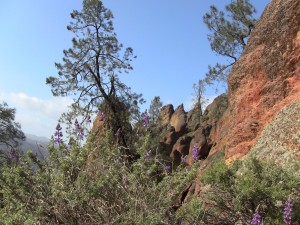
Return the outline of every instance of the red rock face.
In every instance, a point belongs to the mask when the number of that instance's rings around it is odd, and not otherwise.
[[[277,112],[292,101],[300,98],[300,0],[273,0],[266,9],[261,18],[257,23],[243,55],[234,66],[228,81],[229,91],[229,107],[220,121],[212,132],[210,138],[216,142],[216,145],[211,152],[211,154],[224,149],[227,162],[246,155],[267,124],[272,120]]]

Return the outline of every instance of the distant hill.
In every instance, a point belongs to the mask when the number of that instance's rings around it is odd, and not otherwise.
[[[25,141],[21,141],[19,142],[20,144],[17,148],[18,151],[23,152],[32,151],[32,152],[37,154],[38,158],[46,158],[48,155],[46,148],[49,143],[50,143],[50,139],[44,137],[40,137],[35,135],[29,134],[25,134],[26,138]],[[1,147],[1,151],[7,151],[9,148],[2,146]]]
[[[49,139],[45,137],[40,137],[35,135],[29,134],[25,134],[26,138],[26,140],[25,141],[21,141],[19,146],[18,149],[23,152],[32,151],[33,153],[37,153],[38,156],[42,158],[45,157],[47,157],[48,154],[46,148],[49,143],[50,143],[50,139]]]

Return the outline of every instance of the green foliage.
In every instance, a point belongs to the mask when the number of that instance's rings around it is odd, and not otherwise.
[[[149,110],[149,114],[151,122],[156,123],[158,122],[159,114],[161,109],[163,105],[163,103],[161,101],[159,96],[155,96],[153,100],[151,102]]]
[[[212,33],[207,36],[211,46],[211,49],[219,55],[226,57],[233,61],[229,62],[229,64],[223,65],[218,63],[213,67],[209,65],[209,71],[206,75],[205,81],[209,84],[211,84],[215,81],[220,82],[227,82],[228,75],[232,66],[237,60],[242,53],[246,45],[246,41],[253,29],[255,24],[255,20],[252,15],[257,11],[248,0],[237,0],[232,2],[226,6],[225,11],[219,11],[213,4],[210,8],[210,12],[205,14],[203,20],[206,25],[211,32]]]
[[[228,106],[228,96],[225,94],[223,94],[214,99],[214,101],[210,106],[210,108],[205,111],[203,115],[203,121],[212,120],[217,120],[217,121],[222,117]]]
[[[184,221],[187,224],[201,224],[204,213],[205,215],[205,210],[204,203],[198,198],[193,198],[191,201],[186,204],[185,204],[177,211],[176,216],[177,216],[179,221],[182,222]]]
[[[194,97],[193,100],[194,104],[193,106],[194,112],[196,112],[198,116],[197,116],[199,120],[199,123],[201,123],[204,109],[204,105],[205,105],[207,101],[208,100],[204,98],[204,93],[206,88],[205,85],[204,80],[199,80],[198,83],[193,85],[194,92],[193,97]]]
[[[173,224],[176,219],[174,212],[170,206],[176,204],[178,196],[188,183],[194,179],[198,164],[194,164],[193,168],[178,167],[176,172],[164,172],[164,162],[159,155],[152,155],[149,161],[142,157],[129,166],[125,164],[120,153],[122,147],[115,145],[113,141],[115,137],[112,131],[108,131],[99,146],[95,147],[90,143],[82,147],[75,142],[69,147],[63,144],[55,147],[52,143],[48,146],[49,158],[43,161],[39,160],[33,153],[21,157],[18,164],[13,166],[6,164],[0,168],[0,180],[2,187],[0,191],[3,195],[3,206],[0,210],[0,216],[4,224]],[[148,149],[150,137],[146,134],[144,142],[140,146],[138,151],[142,154]]]
[[[202,183],[211,185],[209,199],[217,203],[214,207],[207,209],[211,212],[218,212],[222,211],[231,216],[231,221],[242,221],[245,223],[250,220],[253,212],[258,209],[266,224],[282,224],[283,212],[283,208],[282,204],[291,198],[295,203],[295,207],[293,210],[297,212],[300,210],[299,201],[300,176],[299,175],[299,164],[295,164],[284,167],[279,166],[272,162],[263,162],[253,157],[244,160],[243,162],[237,161],[230,167],[226,166],[223,159],[219,158],[206,172],[202,179]],[[293,222],[300,222],[298,214],[294,213]]]
[[[239,161],[235,161],[235,162],[232,167],[228,167],[224,162],[224,157],[223,155],[219,155],[215,160],[213,164],[205,173],[202,177],[202,179],[203,183],[208,184],[216,184],[219,186],[227,187],[231,187],[233,185],[236,172],[237,172]]]
[[[123,163],[122,153],[123,147],[114,143],[115,136],[113,130],[107,130],[100,144],[96,147],[91,143],[81,147],[75,140],[70,147],[63,144],[56,146],[52,144],[48,145],[49,157],[45,160],[41,160],[31,153],[21,156],[17,164],[3,164],[0,169],[0,177],[1,187],[0,192],[3,196],[0,209],[0,216],[4,224],[154,224],[234,224],[239,221],[244,224],[251,219],[251,215],[257,208],[263,217],[266,224],[282,224],[283,206],[286,200],[292,199],[294,203],[293,214],[294,223],[299,223],[300,181],[299,164],[296,163],[283,167],[270,162],[264,162],[250,157],[242,161],[235,161],[229,168],[224,162],[224,155],[220,154],[211,160],[201,179],[202,184],[201,197],[193,197],[183,203],[179,209],[175,212],[172,207],[178,205],[178,198],[186,188],[194,181],[201,161],[194,163],[191,167],[182,164],[168,172],[164,167],[171,164],[159,150],[155,137],[160,135],[150,127],[144,130],[135,147],[141,157],[130,164]],[[143,156],[150,151],[150,157]]]
[[[3,102],[4,103],[0,103],[0,148],[3,147],[7,148],[8,147],[14,148],[18,146],[18,141],[23,140],[25,140],[25,136],[23,132],[21,130],[21,125],[13,120],[15,120],[15,114],[16,110],[8,107],[7,103]],[[0,150],[0,158],[1,156],[1,148]]]
[[[136,112],[137,104],[144,102],[140,94],[133,93],[130,88],[120,81],[119,75],[123,73],[127,73],[132,69],[131,62],[134,57],[133,53],[133,49],[129,47],[124,50],[122,44],[120,44],[115,33],[112,20],[113,16],[112,12],[106,8],[100,0],[83,0],[83,7],[81,11],[74,10],[71,14],[72,20],[67,28],[75,34],[72,40],[72,47],[63,51],[63,63],[55,63],[58,73],[58,77],[48,77],[45,82],[51,86],[52,92],[54,96],[67,96],[72,95],[75,97],[75,101],[72,105],[69,113],[63,114],[62,121],[66,122],[75,117],[80,116],[86,118],[88,113],[98,111],[99,107],[105,114],[111,116],[106,118],[115,133],[119,128],[125,129],[126,123],[128,123],[128,117]],[[120,139],[123,145],[127,147],[126,138],[121,135]]]

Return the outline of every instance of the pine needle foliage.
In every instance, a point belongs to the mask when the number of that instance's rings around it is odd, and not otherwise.
[[[256,10],[250,2],[249,0],[233,0],[225,7],[225,11],[221,11],[213,5],[210,8],[210,12],[206,13],[203,18],[203,21],[211,32],[208,37],[212,51],[219,55],[228,59],[228,64],[217,63],[214,67],[209,65],[208,72],[205,79],[206,83],[211,84],[214,82],[226,82],[231,68],[243,52],[249,36],[254,28],[256,20],[252,17]]]

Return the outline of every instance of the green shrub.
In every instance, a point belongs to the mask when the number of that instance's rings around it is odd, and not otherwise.
[[[221,157],[208,169],[202,179],[202,183],[212,185],[208,195],[208,199],[215,202],[215,206],[206,209],[211,212],[206,215],[214,214],[221,211],[230,216],[227,223],[231,220],[233,224],[238,221],[245,223],[250,220],[253,213],[258,210],[263,217],[266,224],[282,224],[283,218],[283,205],[288,199],[292,199],[294,203],[294,209],[293,219],[294,223],[299,223],[300,219],[299,213],[300,207],[299,191],[300,185],[299,168],[299,164],[295,163],[285,167],[281,166],[269,161],[264,162],[252,157],[249,157],[243,161],[236,161],[231,167],[227,167]]]
[[[31,153],[20,157],[19,164],[12,166],[7,164],[0,167],[1,192],[4,198],[3,206],[0,210],[0,217],[4,224],[116,224],[172,224],[176,221],[175,212],[171,210],[171,206],[177,203],[177,199],[181,192],[195,177],[198,165],[197,163],[191,168],[179,166],[176,172],[164,171],[165,162],[162,156],[153,154],[148,161],[142,156],[151,146],[149,141],[150,137],[146,135],[143,142],[137,148],[142,157],[130,165],[124,162],[121,153],[121,146],[113,144],[114,135],[109,130],[99,146],[95,147],[90,143],[82,147],[75,142],[70,147],[63,144],[56,147],[52,144],[48,146],[49,158],[43,161],[39,160]]]

